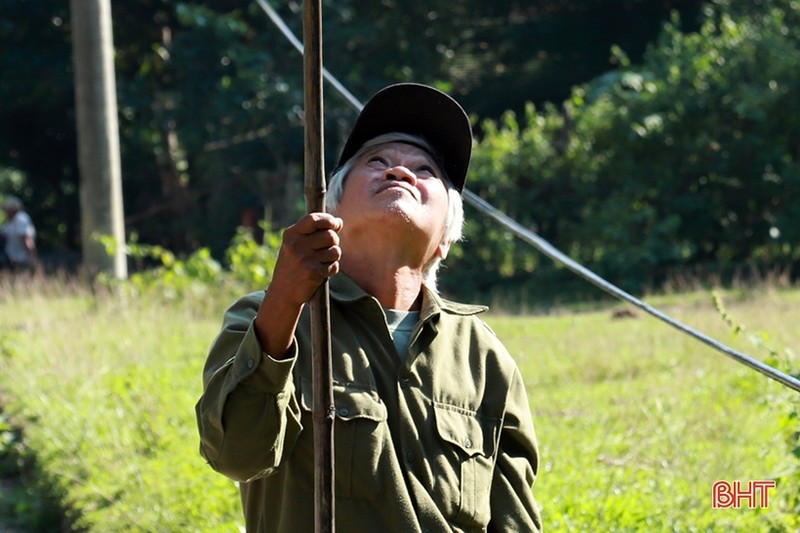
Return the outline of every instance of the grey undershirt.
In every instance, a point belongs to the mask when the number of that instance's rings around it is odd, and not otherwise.
[[[420,311],[404,311],[389,309],[384,309],[389,330],[392,336],[393,341],[401,361],[405,358],[411,335],[414,328],[419,320],[420,315]]]

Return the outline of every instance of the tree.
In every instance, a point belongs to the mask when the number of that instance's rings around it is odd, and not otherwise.
[[[53,250],[66,251],[79,249],[80,238],[79,223],[77,153],[74,116],[74,96],[71,59],[68,4],[61,2],[46,2],[3,0],[0,4],[0,41],[2,48],[0,55],[0,99],[3,103],[0,107],[0,190],[13,193],[22,198],[36,225],[42,258],[46,259]]]
[[[615,53],[622,68],[575,89],[564,108],[529,109],[522,120],[511,114],[498,124],[487,123],[475,158],[473,187],[524,223],[537,226],[543,236],[589,267],[631,291],[661,283],[667,277],[682,273],[713,273],[729,277],[735,270],[797,268],[800,252],[796,207],[800,202],[800,99],[794,88],[800,84],[800,44],[796,38],[800,12],[796,2],[763,1],[758,11],[740,11],[724,2],[706,7],[704,21],[698,32],[682,32],[677,18],[667,25],[640,65],[633,64],[620,49]],[[478,270],[489,256],[503,259],[483,277],[519,286],[527,273],[540,265],[521,245],[483,224],[476,224],[467,235],[479,259],[467,254],[455,269]]]
[[[142,241],[167,246],[181,253],[208,244],[219,258],[244,214],[255,211],[280,227],[301,213],[302,109],[301,59],[254,2],[144,0],[136,2],[113,2],[113,10],[127,230]],[[325,4],[325,64],[362,100],[389,82],[410,80],[431,83],[452,92],[481,118],[497,118],[509,107],[521,114],[525,100],[543,101],[569,95],[570,84],[615,67],[607,61],[610,42],[626,43],[634,56],[649,41],[669,8],[677,8],[693,16],[701,2],[685,0],[653,3],[633,0],[537,1],[523,6],[511,0],[496,2],[395,1],[363,2],[343,0]],[[0,136],[0,166],[16,170],[36,218],[43,220],[43,247],[77,245],[77,179],[70,67],[68,59],[70,20],[61,1],[0,0],[4,22],[0,27],[0,37],[9,49],[0,59],[4,74],[0,95],[10,105],[1,109],[3,123],[15,126]],[[356,112],[328,86],[326,97],[328,169]],[[274,2],[296,33],[300,35],[299,3]],[[58,126],[45,150],[39,132]],[[30,80],[31,65],[42,66],[40,75],[22,85],[7,80]],[[621,24],[615,21],[634,18],[637,24]],[[48,127],[29,128],[40,121]]]

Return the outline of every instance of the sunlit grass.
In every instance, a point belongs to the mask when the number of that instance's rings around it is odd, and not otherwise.
[[[781,511],[776,505],[765,511],[741,509],[711,510],[711,486],[716,480],[766,480],[798,467],[782,439],[781,418],[786,415],[785,388],[636,309],[633,317],[614,319],[611,309],[577,312],[559,309],[547,315],[518,316],[488,315],[487,320],[518,362],[525,377],[541,447],[540,476],[535,489],[549,531],[760,531],[766,518]],[[159,299],[117,297],[107,292],[93,294],[80,284],[43,283],[13,287],[0,295],[0,388],[9,415],[24,428],[26,440],[66,502],[82,515],[80,525],[96,531],[236,531],[242,524],[235,486],[210,470],[199,456],[193,406],[201,391],[201,369],[229,295],[171,304]],[[761,357],[747,336],[764,331],[761,337],[777,348],[800,346],[800,291],[765,289],[728,292],[724,296],[727,309],[749,330],[734,337],[715,310],[709,293],[673,294],[652,302],[674,317],[742,351]]]
[[[789,455],[780,424],[788,406],[770,400],[785,393],[785,388],[638,310],[634,318],[614,319],[610,310],[580,314],[533,317],[492,317],[489,322],[522,366],[541,444],[541,474],[535,491],[551,531],[711,531],[734,527],[738,531],[762,530],[769,512],[743,509],[711,510],[711,487],[716,480],[757,480],[773,478],[799,466]],[[797,291],[769,291],[730,295],[727,308],[752,332],[767,331],[776,346],[799,346],[800,333],[794,326],[800,318]],[[688,297],[685,307],[678,296],[669,298],[664,309],[675,318],[743,352],[761,356],[742,334],[734,338],[715,310],[709,294],[704,298]]]
[[[21,291],[6,296],[0,307],[3,327],[0,331],[0,389],[6,402],[6,410],[24,430],[26,442],[67,506],[74,509],[80,526],[96,531],[237,531],[242,520],[234,484],[211,471],[200,456],[193,407],[201,391],[201,374],[207,349],[218,327],[220,310],[214,310],[197,304],[165,305],[164,301],[131,300],[122,303],[107,293],[93,298],[85,289]]]

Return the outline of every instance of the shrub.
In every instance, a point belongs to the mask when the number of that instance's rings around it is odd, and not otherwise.
[[[281,241],[280,233],[265,231],[263,244],[257,243],[251,232],[240,227],[225,254],[226,266],[221,265],[212,255],[208,248],[201,248],[184,259],[179,259],[169,250],[157,245],[139,244],[135,235],[126,246],[126,252],[139,267],[123,283],[104,275],[99,276],[102,284],[115,287],[130,296],[145,296],[162,300],[187,301],[191,303],[212,297],[216,301],[230,299],[237,295],[266,287],[271,278]],[[112,253],[117,245],[112,237],[102,237],[108,253]]]
[[[756,5],[720,1],[706,5],[703,23],[697,33],[682,33],[677,16],[666,26],[639,66],[631,64],[622,50],[612,49],[612,60],[620,68],[576,89],[562,108],[527,109],[523,118],[508,113],[499,123],[484,122],[472,165],[470,188],[580,262],[631,291],[662,283],[673,271],[709,266],[728,277],[735,267],[788,268],[800,264],[800,151],[800,93],[795,88],[800,86],[800,3],[786,0],[763,0]],[[453,277],[452,286],[480,289],[499,282],[520,286],[535,268],[546,280],[552,268],[494,223],[467,217],[466,238],[470,253],[455,250],[451,270],[465,272]]]

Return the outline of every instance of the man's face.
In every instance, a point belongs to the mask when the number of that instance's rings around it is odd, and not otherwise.
[[[430,253],[435,252],[444,258],[450,243],[442,243],[448,210],[448,192],[442,179],[443,173],[430,154],[420,148],[409,144],[395,142],[377,146],[360,157],[347,178],[337,213],[344,221],[346,230],[373,231],[376,238],[386,238],[392,235],[391,228],[398,228],[402,236],[414,236],[414,242],[427,247]]]

